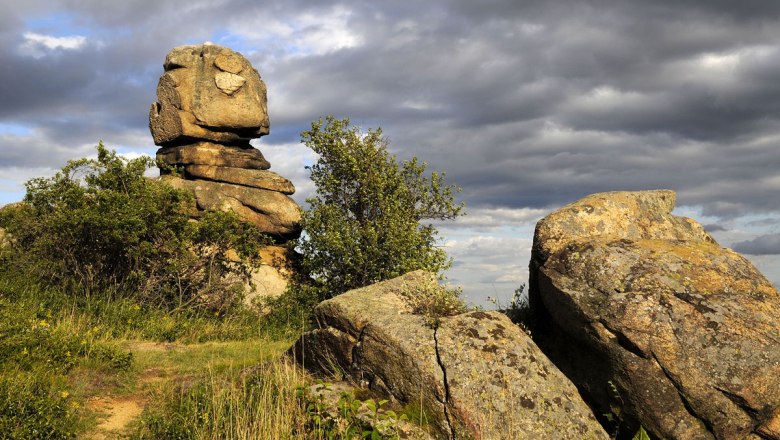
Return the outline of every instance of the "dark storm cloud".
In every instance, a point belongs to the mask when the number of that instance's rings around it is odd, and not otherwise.
[[[487,212],[503,208],[549,209],[593,192],[626,189],[669,188],[678,191],[678,204],[701,205],[705,213],[726,218],[777,210],[780,187],[780,25],[780,3],[759,1],[466,1],[363,3],[212,1],[165,2],[153,1],[93,1],[61,1],[55,10],[46,2],[5,3],[0,25],[0,122],[28,127],[36,145],[73,145],[76,158],[82,147],[112,133],[116,138],[141,140],[165,53],[173,46],[213,39],[235,46],[254,62],[268,84],[272,131],[258,146],[294,143],[312,119],[325,115],[348,116],[365,127],[382,126],[399,158],[419,156],[464,188],[463,197],[469,206]],[[76,50],[53,50],[36,59],[19,51],[26,31],[57,36],[84,35],[87,43]],[[60,153],[29,159],[18,139],[5,137],[0,167],[43,165],[61,159]],[[33,19],[66,12],[63,23],[32,28]]]
[[[734,243],[732,247],[735,251],[747,254],[756,255],[765,255],[780,254],[780,234],[766,234],[751,240]]]
[[[729,231],[729,228],[726,227],[722,225],[716,224],[705,224],[707,225],[703,225],[703,226],[706,231],[711,233],[714,232]]]

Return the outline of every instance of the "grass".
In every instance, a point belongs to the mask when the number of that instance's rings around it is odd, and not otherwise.
[[[191,381],[170,381],[153,391],[154,400],[164,403],[159,407],[149,407],[132,437],[139,439],[164,439],[185,438],[208,439],[280,439],[299,438],[306,424],[306,413],[297,397],[296,391],[310,380],[299,368],[285,360],[275,357],[270,361],[228,373],[208,369],[203,376]]]
[[[333,418],[325,428],[316,424],[307,393],[301,393],[315,381],[283,354],[306,328],[302,321],[286,311],[264,318],[240,308],[219,313],[174,313],[136,303],[130,298],[107,294],[90,300],[41,285],[29,278],[0,270],[0,439],[54,438],[89,438],[96,435],[137,439],[339,439],[354,438],[342,426],[360,426],[352,414]],[[118,413],[120,407],[137,412],[129,420]],[[349,396],[347,402],[356,402],[357,398]]]

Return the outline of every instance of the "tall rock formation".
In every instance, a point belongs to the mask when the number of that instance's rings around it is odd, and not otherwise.
[[[657,439],[780,439],[780,293],[741,255],[718,245],[695,220],[671,215],[676,195],[669,190],[593,194],[562,208],[537,222],[532,253],[530,301],[539,322],[534,331],[534,339],[559,368],[571,378],[602,414],[619,405],[627,422],[643,426]]]
[[[250,145],[250,140],[268,134],[270,126],[267,109],[266,87],[259,74],[241,54],[220,46],[205,44],[204,45],[175,47],[166,57],[163,74],[157,88],[158,101],[151,106],[149,118],[151,131],[155,144],[162,147],[157,152],[157,159],[169,167],[161,170],[162,178],[175,187],[192,191],[200,211],[233,211],[243,219],[254,224],[262,231],[282,242],[300,235],[300,208],[289,196],[295,191],[292,182],[269,170],[270,164],[259,150]]]
[[[215,211],[233,211],[242,219],[256,225],[260,231],[269,235],[280,245],[300,234],[300,208],[289,196],[296,190],[289,180],[269,170],[271,165],[259,150],[250,145],[250,140],[268,134],[270,126],[267,109],[266,86],[256,69],[240,53],[215,45],[178,46],[169,52],[164,63],[164,72],[157,86],[157,101],[150,107],[149,124],[155,144],[161,147],[157,152],[157,160],[165,165],[161,170],[161,178],[176,188],[190,191],[194,196],[198,212]],[[253,269],[252,278],[254,288],[247,295],[248,302],[259,296],[276,296],[285,290],[290,273],[290,264],[286,247],[270,245],[260,254],[262,265]]]

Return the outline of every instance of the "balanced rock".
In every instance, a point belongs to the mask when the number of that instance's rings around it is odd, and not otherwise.
[[[164,65],[165,72],[160,79],[157,89],[158,102],[152,104],[150,111],[150,128],[156,145],[178,145],[200,140],[214,141],[222,143],[247,143],[250,139],[259,137],[269,133],[269,123],[267,109],[266,87],[259,74],[241,54],[220,46],[206,44],[194,46],[183,46],[175,48],[167,55]]]
[[[400,402],[420,405],[436,430],[437,438],[513,438],[608,439],[607,435],[582,400],[573,384],[550,362],[525,333],[500,313],[476,311],[442,319],[438,327],[432,327],[424,317],[413,313],[404,292],[414,286],[436,283],[435,275],[419,270],[394,279],[345,293],[318,305],[315,310],[317,328],[303,335],[292,349],[296,358],[310,370],[323,374],[343,373],[353,381]]]
[[[618,404],[628,425],[641,425],[657,438],[704,439],[780,438],[780,295],[767,279],[739,254],[719,246],[696,221],[671,215],[676,195],[670,190],[592,194],[549,215],[537,224],[532,253],[530,302],[539,322],[533,336],[542,349],[579,387],[601,415]]]
[[[300,234],[300,227],[301,213],[299,206],[289,197],[281,192],[205,180],[188,180],[165,174],[162,179],[175,188],[189,190],[194,194],[198,209],[202,211],[233,211],[242,219],[256,225],[261,231],[284,239],[295,238]]]

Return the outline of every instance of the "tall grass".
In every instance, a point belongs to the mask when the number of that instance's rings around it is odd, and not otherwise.
[[[202,379],[192,384],[184,383],[168,386],[160,390],[156,400],[166,402],[161,407],[149,409],[144,415],[138,431],[131,437],[137,439],[233,439],[237,440],[306,438],[304,430],[307,419],[306,411],[297,396],[297,390],[306,385],[308,379],[303,371],[289,361],[280,357],[234,375],[219,374],[211,371]]]
[[[263,430],[277,423],[288,427],[288,417],[296,417],[303,413],[295,410],[294,389],[303,382],[303,373],[281,360],[272,361],[251,375],[243,375],[240,380],[232,377],[240,368],[263,359],[278,358],[302,329],[302,323],[269,321],[250,311],[236,308],[216,314],[203,311],[175,312],[138,303],[131,298],[109,294],[87,298],[36,283],[34,279],[0,269],[0,438],[78,438],[96,419],[85,408],[86,399],[95,394],[125,392],[121,388],[133,383],[152,358],[136,349],[133,341],[175,342],[178,347],[197,344],[197,349],[188,350],[172,363],[171,375],[189,377],[200,375],[210,358],[223,358],[223,364],[233,362],[240,364],[235,369],[217,365],[204,382],[192,387],[182,383],[157,396],[152,407],[173,411],[168,413],[149,414],[150,427],[161,425],[153,420],[185,420],[196,430],[189,435],[165,437],[166,428],[147,438],[210,438],[205,433],[226,429],[231,435],[218,438],[239,438],[261,426]],[[195,413],[202,423],[197,424],[183,415],[188,405],[196,405],[207,394],[209,411]],[[255,345],[264,348],[264,355],[253,357],[247,353]]]

